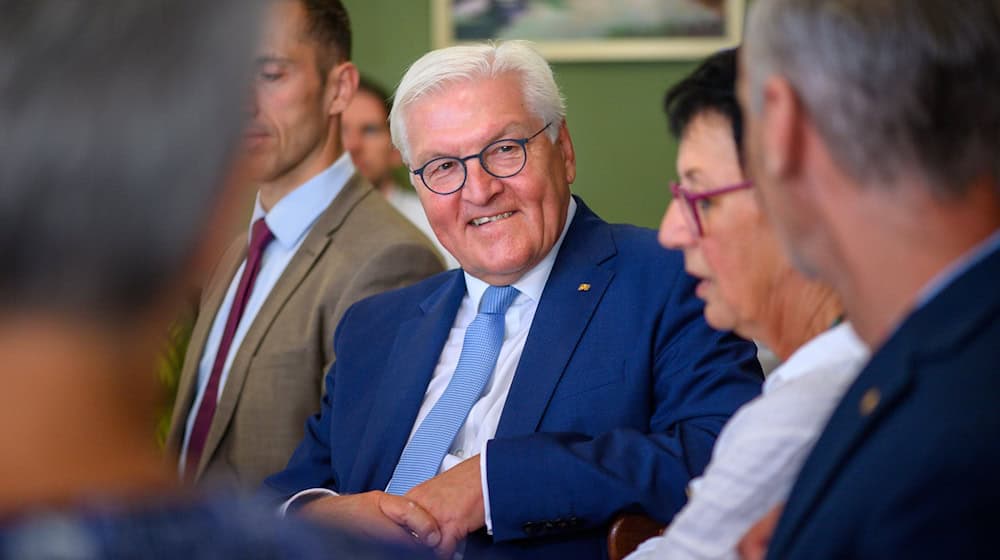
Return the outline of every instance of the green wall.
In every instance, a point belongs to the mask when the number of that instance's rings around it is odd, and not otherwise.
[[[675,177],[674,164],[676,145],[668,133],[660,104],[665,89],[693,69],[695,62],[606,63],[561,63],[552,65],[567,101],[569,126],[577,153],[578,173],[573,190],[604,218],[613,222],[627,222],[657,228],[668,199],[668,183]],[[354,37],[354,60],[362,71],[392,90],[409,64],[431,48],[430,0],[343,0],[352,18]]]

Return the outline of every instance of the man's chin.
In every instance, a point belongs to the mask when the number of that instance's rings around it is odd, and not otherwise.
[[[474,264],[469,268],[463,267],[464,270],[475,277],[493,285],[507,285],[512,284],[520,279],[523,275],[534,267],[538,263],[525,259],[494,259],[487,263],[480,263]],[[485,264],[485,266],[477,266],[477,264]]]
[[[275,174],[274,171],[275,166],[272,161],[259,151],[249,151],[245,151],[241,159],[241,163],[244,167],[249,178],[256,183],[266,183]]]
[[[704,315],[705,319],[709,326],[716,330],[723,331],[735,330],[736,322],[732,312],[728,308],[722,309],[710,300],[706,300],[705,304]]]

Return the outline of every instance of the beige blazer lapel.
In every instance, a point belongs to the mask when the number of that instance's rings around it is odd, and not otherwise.
[[[169,432],[166,443],[166,449],[174,453],[179,453],[185,435],[186,425],[197,390],[198,369],[212,325],[234,276],[246,257],[247,247],[247,238],[244,233],[238,237],[223,254],[217,267],[202,295],[197,317],[189,343],[182,368]]]
[[[235,356],[206,440],[205,448],[196,473],[196,479],[200,478],[209,461],[222,439],[231,421],[242,391],[251,362],[278,313],[310,272],[328,245],[333,235],[360,200],[374,191],[359,175],[355,174],[348,181],[329,207],[321,214],[261,307],[245,336]]]

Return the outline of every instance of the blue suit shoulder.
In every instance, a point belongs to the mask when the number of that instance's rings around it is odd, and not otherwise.
[[[607,224],[619,252],[619,256],[625,265],[652,269],[662,278],[664,272],[684,272],[683,254],[679,251],[665,248],[659,243],[656,230],[628,224]]]
[[[662,291],[665,281],[678,278],[685,279],[683,258],[680,252],[663,248],[658,242],[656,230],[628,224],[609,224],[590,210],[578,197],[578,210],[560,252],[560,261],[573,261],[578,258],[596,260],[600,264],[612,262],[615,268],[634,276],[648,278],[661,286],[650,286],[653,291]],[[358,302],[346,313],[342,324],[347,323],[350,316],[363,316],[366,322],[380,323],[384,320],[397,322],[413,313],[418,312],[419,305],[430,297],[458,287],[454,282],[464,283],[463,270],[456,269],[440,273],[411,285],[374,295]],[[568,263],[563,266],[576,266],[576,263]]]

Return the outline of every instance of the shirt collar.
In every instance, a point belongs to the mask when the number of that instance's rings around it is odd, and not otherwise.
[[[842,368],[845,364],[866,362],[870,354],[870,350],[858,336],[849,322],[842,322],[806,342],[791,354],[788,359],[767,376],[764,382],[763,391],[766,394],[798,378],[818,371],[822,368]]]
[[[570,196],[567,211],[567,217],[560,237],[547,254],[541,261],[512,284],[519,292],[537,303],[539,301],[567,232],[575,215],[577,205],[574,198]],[[467,293],[475,309],[479,308],[480,301],[489,284],[463,271],[467,288]]]
[[[957,259],[940,272],[925,285],[918,295],[915,308],[919,308],[925,305],[954,281],[978,263],[995,252],[1000,251],[1000,229],[992,234]]]
[[[345,184],[356,171],[348,152],[344,152],[333,164],[281,198],[268,213],[261,206],[259,192],[256,198],[250,228],[256,220],[263,217],[276,240],[288,250],[298,243],[320,215],[340,192]]]

